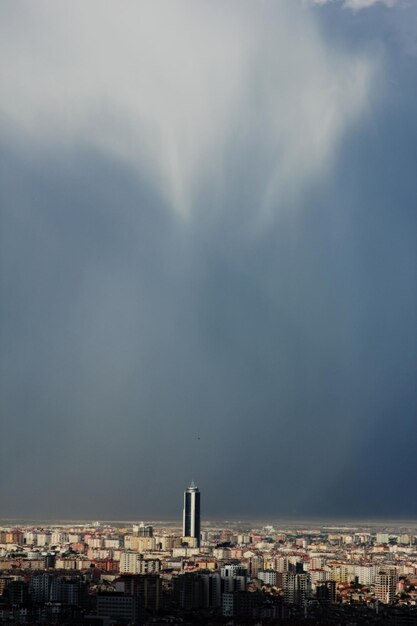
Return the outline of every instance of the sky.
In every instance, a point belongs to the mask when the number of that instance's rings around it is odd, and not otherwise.
[[[0,517],[128,519],[182,518],[182,492],[193,479],[200,486],[203,518],[417,518],[417,3],[411,0],[144,0],[0,2],[0,382]]]

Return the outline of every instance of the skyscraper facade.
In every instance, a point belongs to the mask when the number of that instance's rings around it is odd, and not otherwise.
[[[198,487],[192,482],[190,486],[185,490],[184,495],[183,522],[183,536],[194,538],[197,546],[200,546],[200,493]]]

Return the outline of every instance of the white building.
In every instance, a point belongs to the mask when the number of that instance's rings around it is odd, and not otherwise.
[[[38,547],[42,547],[49,544],[50,543],[51,535],[48,533],[36,533],[36,544]]]
[[[309,575],[310,573],[311,582],[313,587],[316,587],[317,583],[328,581],[331,579],[331,574],[330,570],[318,569],[313,569],[315,570],[310,570]]]
[[[277,582],[277,572],[273,570],[269,569],[270,570],[263,570],[258,572],[258,579],[262,581],[265,585],[276,586]]]
[[[375,583],[375,579],[379,569],[378,565],[363,565],[359,566],[355,566],[354,575],[358,577],[359,584],[368,586]]]
[[[148,558],[144,559],[140,553],[132,552],[120,552],[120,574],[138,574],[155,573],[160,571],[160,559],[150,559]]]
[[[142,555],[136,552],[120,552],[120,574],[135,574],[139,573],[140,566],[140,562],[142,559]]]

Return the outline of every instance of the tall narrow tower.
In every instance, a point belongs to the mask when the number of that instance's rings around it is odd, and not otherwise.
[[[198,488],[192,480],[191,484],[184,493],[183,524],[183,537],[191,537],[195,539],[198,547],[200,544],[200,493]]]

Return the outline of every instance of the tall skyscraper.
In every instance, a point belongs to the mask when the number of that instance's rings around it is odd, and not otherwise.
[[[183,524],[183,536],[194,538],[196,541],[197,546],[200,546],[200,493],[198,488],[193,481],[184,493]]]

